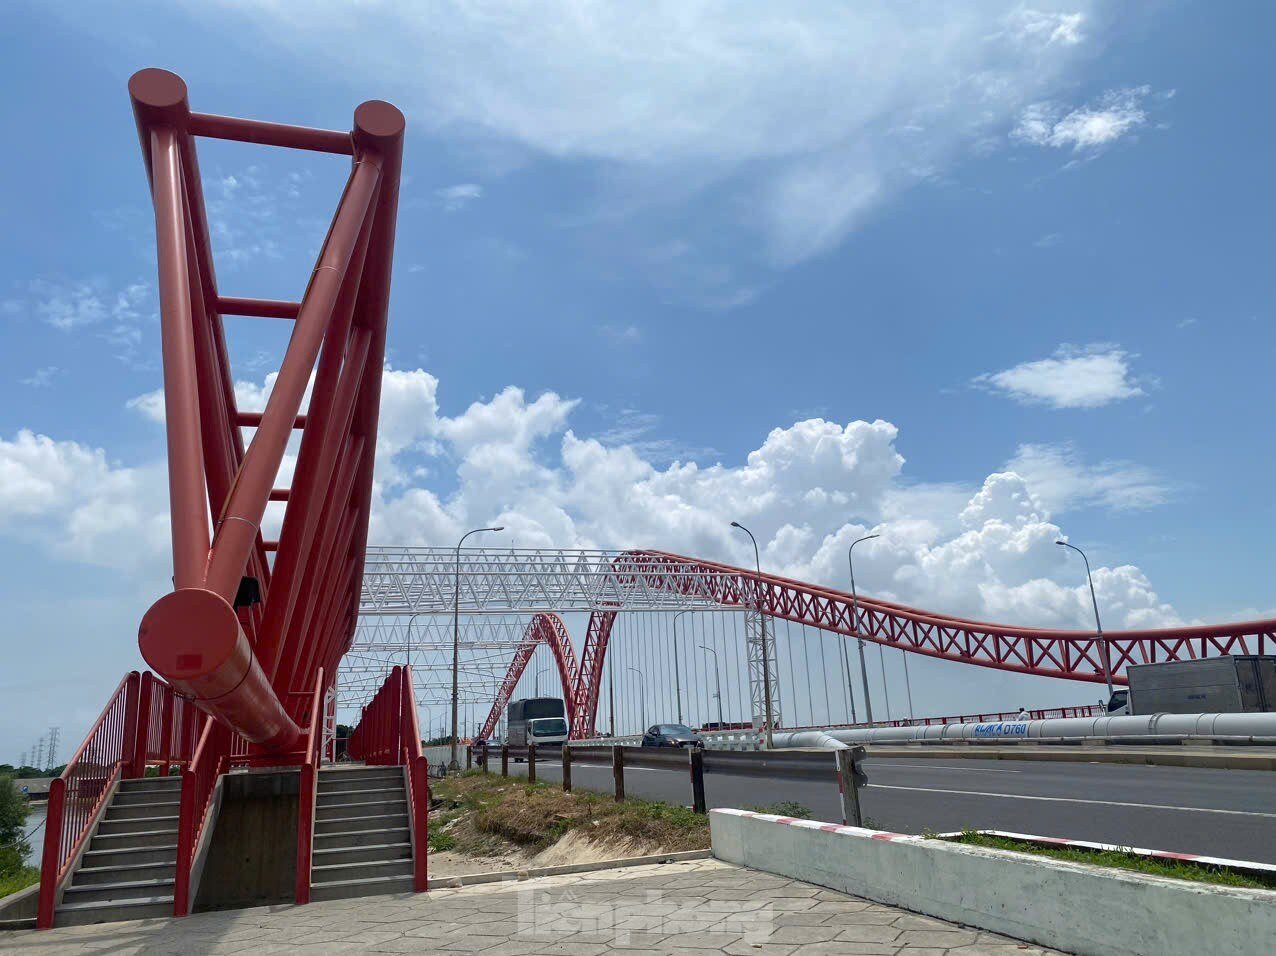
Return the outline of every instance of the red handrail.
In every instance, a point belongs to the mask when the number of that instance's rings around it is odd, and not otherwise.
[[[414,892],[428,891],[428,823],[429,801],[428,762],[422,751],[410,664],[400,673],[402,726],[400,741],[407,773],[408,802],[413,816],[412,836],[414,845]]]
[[[321,713],[325,687],[325,676],[322,666],[318,671],[310,709],[310,716],[303,760],[300,773],[299,807],[295,888],[295,903],[306,904],[310,901],[310,892],[315,809],[317,800],[317,765],[321,758],[320,752],[322,745]]]
[[[351,757],[372,765],[401,765],[405,767],[407,792],[412,818],[412,833],[414,853],[414,891],[421,892],[428,889],[428,816],[429,805],[428,762],[422,752],[410,666],[395,666],[382,686],[363,710],[360,721],[348,739],[347,752]]]
[[[172,731],[174,717],[187,722],[187,702],[178,698],[170,685],[149,673],[127,673],[61,775],[51,783],[41,867],[41,886],[36,925],[42,928],[52,927],[58,890],[69,871],[117,779],[143,776],[148,764],[159,764],[166,770],[170,764],[188,762],[192,745],[188,733]]]
[[[232,731],[218,721],[209,719],[204,722],[203,730],[193,757],[183,769],[178,832],[178,841],[174,889],[174,917],[188,915],[190,902],[190,881],[195,848],[203,831],[217,779],[224,770],[230,756]]]

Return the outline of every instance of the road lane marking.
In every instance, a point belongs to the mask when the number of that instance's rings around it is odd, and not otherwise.
[[[1187,807],[1089,799],[1011,794],[950,789],[930,788],[875,784],[869,783],[868,790],[893,790],[962,795],[1051,802],[1062,802],[1102,806],[1165,810],[1185,812],[1197,812],[1258,817],[1276,819],[1276,813],[1269,812],[1195,807]]]
[[[1026,771],[1016,769],[982,768],[940,765],[901,763],[894,762],[887,758],[876,758],[879,760],[890,761],[879,766],[883,769],[888,768],[905,767],[934,770],[949,770],[969,772],[1022,773]]]

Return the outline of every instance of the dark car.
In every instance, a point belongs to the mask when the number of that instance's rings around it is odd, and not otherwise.
[[[704,748],[704,741],[695,732],[685,725],[676,724],[652,725],[643,735],[642,742],[643,747],[691,747]]]

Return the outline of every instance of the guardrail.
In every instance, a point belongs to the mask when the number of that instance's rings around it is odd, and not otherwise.
[[[840,789],[844,824],[859,826],[861,821],[858,790],[869,783],[861,765],[866,753],[863,747],[847,747],[835,750],[729,752],[725,751],[707,751],[701,747],[661,748],[582,744],[537,746],[533,744],[526,747],[500,746],[500,774],[508,777],[510,758],[527,761],[529,782],[537,782],[537,765],[557,758],[562,768],[562,788],[569,793],[573,788],[572,767],[592,761],[611,764],[613,776],[613,794],[616,801],[625,799],[625,768],[687,770],[689,775],[692,809],[698,813],[706,812],[704,774],[816,780],[837,779]],[[473,758],[484,773],[488,772],[489,750],[480,747]]]

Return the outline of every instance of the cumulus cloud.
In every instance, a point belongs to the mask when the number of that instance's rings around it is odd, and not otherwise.
[[[450,416],[440,409],[438,379],[422,369],[385,370],[371,541],[380,544],[449,545],[467,528],[495,523],[507,526],[501,542],[514,546],[653,547],[748,565],[753,552],[729,522],[740,521],[757,534],[766,566],[786,576],[843,587],[847,546],[869,530],[882,536],[857,551],[857,576],[867,593],[958,615],[1045,626],[1086,626],[1090,612],[1084,578],[1054,541],[1066,533],[1056,517],[1083,505],[1113,508],[1152,507],[1169,494],[1157,476],[1128,462],[1089,464],[1070,446],[1026,445],[1001,469],[971,486],[914,484],[906,473],[898,429],[887,421],[835,423],[816,417],[773,429],[742,459],[705,465],[683,461],[660,464],[642,453],[639,442],[605,443],[569,427],[578,402],[549,391],[533,397],[513,385]],[[10,534],[33,534],[60,555],[98,562],[123,552],[162,563],[168,546],[163,463],[134,468],[113,463],[99,450],[22,431],[13,442],[0,442],[0,528]],[[1135,566],[1106,567],[1096,561],[1095,584],[1112,627],[1174,624],[1180,617]],[[140,413],[162,421],[153,392],[130,403]],[[237,383],[237,394],[268,393],[270,380]]]
[[[502,156],[499,166],[509,170],[530,156],[596,161],[600,188],[588,201],[656,216],[672,196],[697,195],[721,206],[711,220],[715,237],[725,225],[751,233],[767,265],[782,266],[829,250],[885,201],[991,136],[1002,136],[1027,104],[1054,96],[1084,48],[1091,0],[1023,4],[1015,0],[936,5],[923,12],[890,1],[796,6],[716,0],[666,0],[643,4],[520,5],[442,1],[353,7],[333,0],[305,5],[230,1],[189,6],[194,16],[240,16],[256,39],[313,63],[339,63],[344,74],[397,100],[417,127],[477,145],[476,157]],[[377,57],[349,59],[350,48],[374,43]]]
[[[1050,358],[1026,362],[998,372],[981,374],[972,381],[976,386],[1003,393],[1025,404],[1043,404],[1057,409],[1094,408],[1145,394],[1140,382],[1132,373],[1131,364],[1132,356],[1117,346],[1108,344],[1093,344],[1084,349],[1062,344]]]
[[[109,460],[104,450],[20,430],[12,440],[0,439],[0,532],[43,546],[55,556],[105,567],[135,569],[150,563],[168,547],[167,476],[161,462],[139,467],[122,466]]]
[[[1151,89],[1148,85],[1107,91],[1094,103],[1070,110],[1052,102],[1038,102],[1024,109],[1011,137],[1032,145],[1057,148],[1070,148],[1075,152],[1092,151],[1108,145],[1145,123],[1148,117],[1143,104]]]

